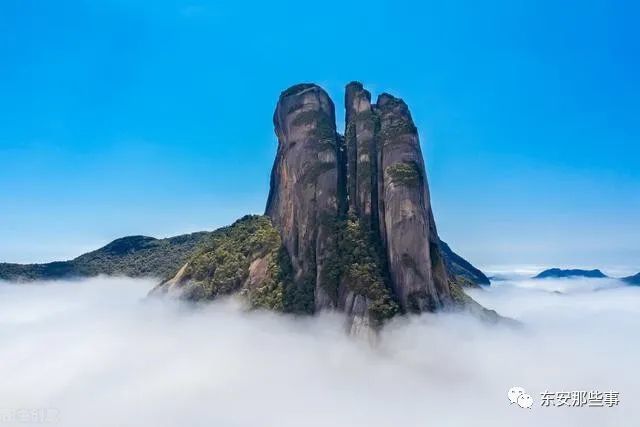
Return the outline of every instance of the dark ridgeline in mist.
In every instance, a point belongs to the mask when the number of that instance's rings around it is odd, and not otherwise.
[[[573,277],[594,278],[607,278],[608,276],[598,269],[587,270],[581,269],[568,269],[553,268],[542,271],[533,278],[537,279],[552,278],[569,278]]]

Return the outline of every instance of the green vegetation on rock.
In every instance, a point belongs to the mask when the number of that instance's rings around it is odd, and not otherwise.
[[[324,173],[331,170],[336,168],[336,164],[332,162],[324,162],[318,161],[306,168],[301,177],[300,180],[305,186],[310,186],[314,185],[320,176]]]
[[[394,316],[400,310],[384,280],[384,267],[381,258],[376,249],[376,243],[366,231],[361,221],[356,217],[351,215],[346,218],[332,220],[332,226],[336,240],[334,249],[330,251],[323,272],[325,278],[323,282],[329,295],[337,302],[338,290],[341,284],[357,295],[362,295],[366,297],[369,303],[369,315],[373,322],[379,324]]]
[[[404,144],[404,141],[397,138],[407,135],[413,135],[417,134],[417,130],[414,124],[407,120],[403,120],[403,121],[389,125],[383,128],[381,132],[381,137],[384,142],[384,146],[387,147],[392,146],[396,144]]]
[[[183,280],[189,282],[190,287],[189,296],[197,296],[197,299],[209,299],[241,291],[253,306],[269,308],[282,308],[285,282],[290,279],[290,269],[284,256],[279,234],[267,216],[246,216],[229,226],[217,231],[206,246],[190,259],[186,267]],[[258,286],[251,289],[250,272],[250,265],[257,260],[267,264],[266,272],[255,280]]]
[[[280,247],[276,252],[269,255],[267,273],[265,278],[261,285],[248,293],[248,297],[250,305],[255,308],[260,308],[278,311],[285,311],[285,306],[286,296],[285,291],[293,285],[292,280],[292,270],[289,258],[284,248]]]
[[[293,120],[292,125],[296,126],[315,125],[309,132],[310,136],[314,137],[321,142],[327,142],[335,144],[336,136],[336,130],[329,116],[325,112],[314,110],[300,111]]]
[[[393,164],[387,167],[385,171],[391,180],[392,183],[396,185],[401,185],[409,187],[415,187],[419,185],[422,179],[420,171],[417,164],[415,162],[401,163],[403,162]]]
[[[314,309],[314,291],[315,277],[307,278],[300,283],[294,283],[291,262],[278,233],[267,216],[252,215],[243,217],[230,226],[217,230],[207,244],[190,259],[179,282],[184,288],[183,297],[190,300],[210,300],[224,295],[239,294],[245,299],[251,308],[260,308],[298,314],[312,314]]]

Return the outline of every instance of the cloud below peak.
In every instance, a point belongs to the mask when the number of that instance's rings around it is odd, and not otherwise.
[[[503,426],[573,425],[590,426],[626,425],[639,416],[640,385],[634,374],[640,347],[631,337],[640,327],[640,289],[605,280],[599,286],[588,280],[526,281],[504,281],[472,294],[480,303],[525,322],[523,330],[487,326],[463,315],[428,315],[399,319],[386,326],[375,348],[345,335],[341,316],[328,314],[302,320],[266,312],[245,312],[231,300],[194,308],[175,301],[144,298],[153,281],[97,278],[91,280],[28,285],[0,284],[0,338],[3,342],[0,393],[4,413],[21,408],[55,408],[61,426],[156,426],[160,425],[219,426],[383,426],[396,425]],[[547,391],[593,390],[620,392],[620,406],[612,408],[541,408],[540,392]],[[525,388],[535,401],[530,412],[508,404],[507,390],[515,385]]]

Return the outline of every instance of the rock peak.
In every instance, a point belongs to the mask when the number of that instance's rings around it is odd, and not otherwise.
[[[400,98],[394,96],[388,93],[384,92],[378,96],[378,97],[376,105],[379,107],[386,106],[384,105],[396,104],[400,103],[404,104],[404,101]]]
[[[348,256],[340,245],[344,243],[345,229],[352,227],[356,236],[365,236],[363,244],[373,249],[368,256],[373,277],[370,282],[379,283],[381,292],[397,303],[401,311],[433,311],[450,305],[452,297],[447,270],[440,249],[417,131],[405,102],[385,92],[379,96],[376,105],[371,105],[371,95],[360,82],[350,82],[345,89],[345,113],[346,119],[344,140],[337,135],[333,105],[325,91],[316,86],[308,84],[294,86],[283,93],[277,106],[274,120],[279,147],[272,175],[272,184],[266,212],[280,232],[293,263],[298,281],[313,282],[316,310],[339,307],[356,317],[363,319],[379,301],[359,285],[355,284],[359,279],[349,272],[359,264],[342,266],[337,272],[332,271],[336,252],[344,261]],[[311,87],[318,88],[312,93],[306,92]],[[343,211],[341,205],[349,207]]]
[[[323,90],[321,87],[314,83],[300,83],[292,86],[282,91],[280,95],[280,99],[284,98],[288,96],[299,94],[299,93],[312,88]]]
[[[362,90],[364,86],[363,85],[361,82],[355,80],[350,82],[346,85],[347,90],[351,87],[361,90]]]

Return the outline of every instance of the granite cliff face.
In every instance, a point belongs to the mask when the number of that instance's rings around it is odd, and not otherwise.
[[[400,99],[384,93],[372,105],[370,93],[358,82],[346,86],[345,104],[346,120],[344,137],[336,131],[335,106],[326,92],[316,84],[298,84],[282,92],[277,103],[273,119],[278,147],[271,175],[271,185],[265,212],[268,223],[261,219],[261,235],[279,236],[248,249],[245,241],[253,235],[234,231],[234,227],[247,228],[240,221],[232,226],[227,240],[219,241],[194,257],[171,279],[160,284],[156,292],[180,290],[190,299],[208,299],[233,292],[248,295],[251,306],[266,306],[296,313],[310,313],[326,310],[338,310],[347,313],[352,333],[375,328],[398,313],[415,313],[464,308],[493,321],[498,317],[493,311],[485,310],[464,294],[460,287],[479,277],[462,258],[452,258],[450,250],[438,237],[418,134],[407,105]]]
[[[338,213],[339,140],[336,130],[334,104],[324,90],[315,85],[303,84],[291,88],[282,93],[274,114],[274,124],[279,143],[271,180],[271,188],[267,202],[266,213],[279,231],[293,267],[295,284],[301,288],[313,288],[315,310],[336,307],[327,292],[328,285],[325,271],[330,248],[336,244],[329,219],[335,218]]]
[[[416,129],[407,106],[403,101],[387,94],[382,94],[375,105],[371,105],[371,95],[358,83],[350,83],[345,91],[346,127],[344,141],[336,132],[333,103],[319,86],[309,84],[295,86],[282,93],[276,108],[274,123],[279,142],[278,151],[273,169],[271,189],[266,211],[281,234],[286,248],[291,256],[296,279],[303,287],[311,277],[315,277],[315,306],[317,310],[340,307],[360,315],[374,303],[367,296],[353,290],[352,279],[347,280],[350,266],[344,266],[333,278],[324,274],[334,251],[341,252],[336,246],[338,236],[351,225],[366,235],[364,245],[379,249],[371,252],[375,280],[394,297],[401,311],[432,311],[451,305],[451,293],[448,275],[439,246],[439,241],[431,207],[425,168]],[[337,287],[337,293],[328,290]]]
[[[381,236],[388,260],[392,285],[403,309],[417,312],[432,311],[451,304],[451,294],[447,273],[438,244],[439,240],[431,207],[425,168],[419,142],[417,131],[406,104],[402,101],[387,94],[382,94],[378,99],[374,112],[379,119],[380,125],[377,139],[378,143],[379,171],[380,222],[383,229]]]

